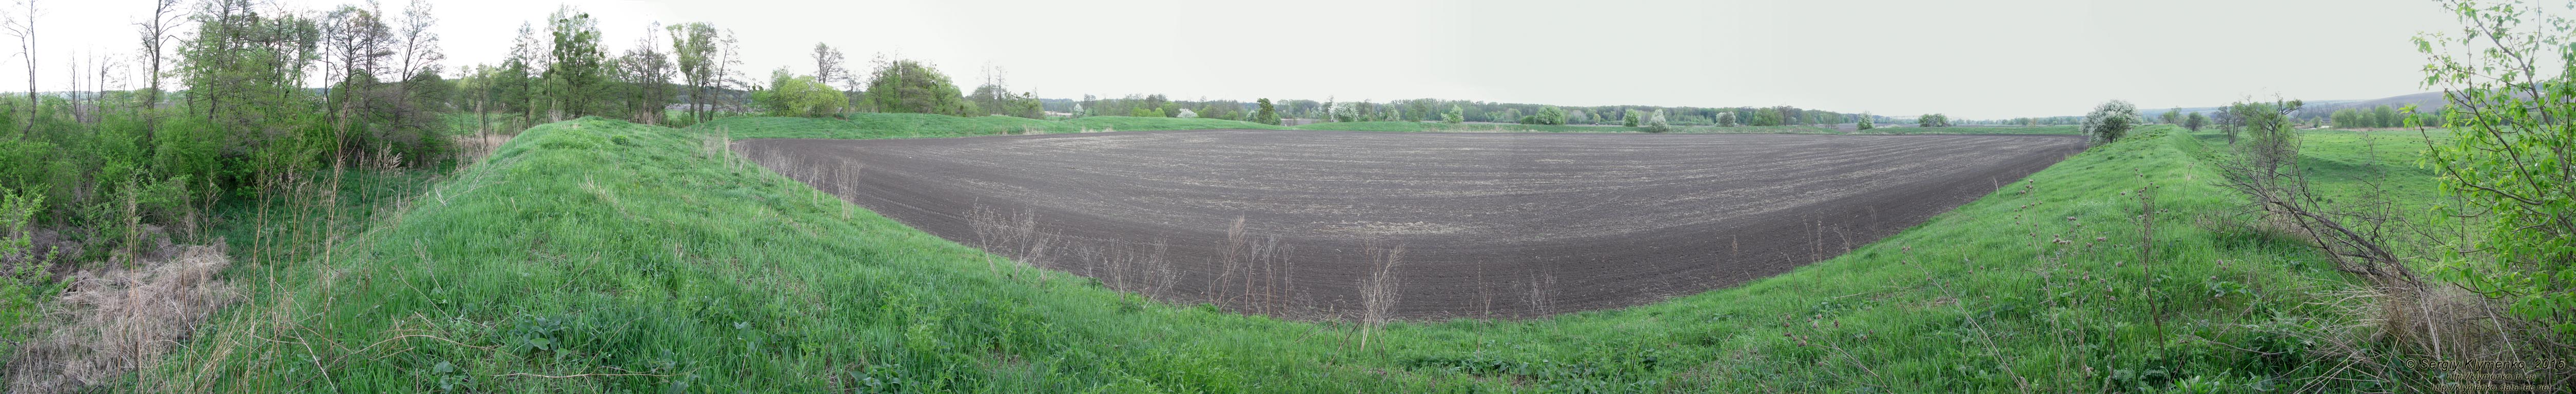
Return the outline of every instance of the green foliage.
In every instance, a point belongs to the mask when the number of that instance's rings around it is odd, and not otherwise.
[[[1453,105],[1450,110],[1442,113],[1442,123],[1457,124],[1464,122],[1464,112],[1461,106]]]
[[[2196,132],[2199,131],[2209,123],[2209,118],[2198,112],[2194,112],[2189,114],[2183,124],[2186,129]]]
[[[934,114],[956,116],[970,116],[977,113],[975,105],[966,99],[948,77],[929,65],[911,59],[897,59],[884,62],[872,75],[865,94],[870,108],[882,112]]]
[[[2440,185],[2464,204],[2445,208],[2454,215],[2492,217],[2477,238],[2443,248],[2446,275],[2475,291],[2505,300],[2514,314],[2549,325],[2560,335],[2576,335],[2576,197],[2576,135],[2576,125],[2564,120],[2576,115],[2576,82],[2560,68],[2540,68],[2524,58],[2563,59],[2576,53],[2564,45],[2576,37],[2576,22],[2554,13],[2532,13],[2517,7],[2518,3],[2489,4],[2471,0],[2444,2],[2467,27],[2458,37],[2436,35],[2416,38],[2417,49],[2430,57],[2425,83],[2448,87],[2451,108],[2442,119],[2454,138],[2431,149],[2423,161],[2440,175]],[[2525,27],[2526,15],[2537,15],[2542,19]]]
[[[771,116],[799,116],[818,117],[839,114],[847,104],[847,96],[810,76],[794,76],[782,69],[774,73],[770,89],[755,94],[755,101],[761,103],[768,111]]]
[[[547,31],[552,37],[547,66],[543,74],[545,84],[544,94],[560,106],[556,108],[568,116],[577,117],[600,113],[602,101],[610,93],[604,89],[609,81],[610,67],[597,24],[588,14],[566,5],[551,16]]]
[[[2275,168],[2298,155],[2299,137],[2296,121],[2291,115],[2303,108],[2303,102],[2297,100],[2277,101],[2271,102],[2253,102],[2233,103],[2224,110],[2242,123],[2245,132],[2250,134],[2250,143],[2239,147],[2247,157],[2252,158],[2257,168]]]
[[[38,256],[31,243],[37,213],[43,209],[43,193],[17,190],[0,189],[0,353],[14,354],[16,344],[24,342],[26,331],[20,327],[42,317],[36,305],[54,294],[49,278],[51,268],[44,263],[51,261],[53,256]]]
[[[1873,120],[1874,116],[1870,116],[1865,114],[1857,119],[1856,129],[1862,131],[1870,130],[1876,127]]]
[[[978,87],[970,96],[975,108],[983,109],[978,115],[985,114],[1011,116],[1033,119],[1044,119],[1044,111],[1042,105],[1037,98],[1026,92],[1014,93],[998,83],[989,83]]]
[[[1785,125],[1787,112],[1776,108],[1763,108],[1754,112],[1748,125],[1757,126],[1776,126]]]
[[[1926,114],[1918,116],[1917,122],[1918,127],[1928,128],[1933,127],[1951,127],[1950,119],[1944,114]]]
[[[703,122],[712,117],[712,92],[720,82],[717,72],[723,65],[720,57],[726,43],[717,28],[703,22],[673,25],[666,27],[672,42],[672,57],[681,77],[688,88],[694,121]]]
[[[1278,125],[1282,123],[1279,115],[1275,109],[1273,103],[1267,98],[1258,99],[1258,111],[1251,122],[1269,125]]]
[[[2114,142],[2126,135],[2128,131],[2144,122],[2133,105],[2123,100],[2112,100],[2099,105],[2085,117],[2082,128],[2086,134],[2098,142]]]
[[[1562,108],[1555,106],[1546,106],[1520,123],[1526,124],[1547,125],[1564,125],[1568,114]]]
[[[1644,131],[1651,133],[1661,133],[1673,131],[1674,127],[1668,120],[1664,110],[1658,109],[1649,114],[1643,124]]]
[[[1622,120],[1622,125],[1626,127],[1639,127],[1645,113],[1641,111],[1633,109],[1625,110]]]

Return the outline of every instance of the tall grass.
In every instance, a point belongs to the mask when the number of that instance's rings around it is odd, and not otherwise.
[[[536,127],[469,169],[421,193],[414,203],[311,259],[230,273],[252,294],[138,381],[136,389],[189,392],[630,391],[779,392],[1538,392],[1962,391],[2363,390],[2389,387],[2341,366],[2341,353],[2304,336],[2348,336],[2354,320],[2321,291],[2347,285],[2301,244],[2230,219],[2241,202],[2209,185],[2211,167],[2194,164],[2213,149],[2191,136],[2161,128],[2089,151],[1910,230],[1787,274],[1635,308],[1576,312],[1543,319],[1385,322],[1284,321],[1197,305],[1167,305],[1108,288],[1099,280],[1024,265],[922,233],[707,146],[721,128],[737,139],[764,133],[755,127],[672,129],[587,118]],[[2154,225],[2153,258],[2142,258],[2141,215]],[[918,131],[866,137],[965,135],[981,131]],[[1528,297],[1546,298],[1548,280],[1532,278]],[[2155,215],[2143,213],[2140,192],[2153,193]]]

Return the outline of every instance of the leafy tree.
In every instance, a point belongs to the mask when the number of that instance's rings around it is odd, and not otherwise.
[[[2246,102],[2231,104],[2229,108],[2244,121],[2251,143],[2239,147],[2252,162],[2250,167],[2276,172],[2287,162],[2295,159],[2297,144],[2296,119],[2290,116],[2300,110],[2304,103],[2296,100],[2282,101],[2270,102]],[[2264,177],[2279,178],[2277,173],[2266,173]]]
[[[1871,116],[1865,113],[1857,119],[1856,129],[1863,131],[1870,130],[1876,127],[1873,120],[1874,116]]]
[[[2181,110],[2177,107],[2168,110],[2158,116],[2162,124],[2178,124],[2182,123]]]
[[[1177,111],[1177,113],[1172,117],[1177,118],[1198,118],[1199,116],[1196,112],[1185,108]]]
[[[1713,121],[1717,126],[1730,127],[1737,126],[1738,121],[1734,112],[1721,112],[1714,115]]]
[[[974,104],[968,101],[947,76],[920,62],[906,59],[891,59],[882,62],[873,74],[866,90],[867,101],[877,110],[887,112],[943,114],[954,116],[968,116],[976,112]]]
[[[796,76],[782,68],[773,72],[771,87],[755,94],[755,101],[761,103],[771,116],[796,116],[821,117],[839,113],[847,104],[847,98],[839,91],[811,76]]]
[[[2125,136],[2128,131],[2143,122],[2134,105],[2122,100],[2112,100],[2099,105],[2086,116],[2080,128],[2082,132],[2100,142],[2113,142]]]
[[[1754,114],[1749,125],[1756,126],[1780,126],[1785,124],[1786,118],[1786,112],[1778,108],[1763,108],[1754,112]]]
[[[1452,124],[1463,123],[1464,119],[1464,111],[1463,107],[1454,104],[1451,109],[1442,114],[1442,122]]]
[[[2199,131],[2207,125],[2209,118],[2198,112],[2193,112],[2186,117],[2183,123],[2184,127],[2195,132]]]
[[[2465,36],[2429,35],[2415,38],[2416,47],[2431,59],[2425,70],[2428,83],[2444,86],[2449,105],[2441,122],[2453,132],[2447,141],[2432,141],[2424,159],[2439,175],[2440,184],[2463,202],[2458,206],[2443,206],[2452,216],[2486,216],[2483,233],[2441,248],[2444,273],[2469,289],[2506,301],[2512,314],[2539,322],[2560,336],[2576,335],[2576,198],[2576,137],[2576,124],[2565,121],[2576,108],[2567,88],[2576,81],[2559,66],[2536,64],[2531,59],[2565,59],[2575,54],[2565,44],[2576,37],[2576,23],[2557,13],[2530,13],[2518,3],[2488,4],[2472,0],[2444,2],[2467,28],[2458,31]]]
[[[1639,127],[1643,116],[1643,112],[1635,109],[1629,109],[1624,111],[1623,122],[1623,126],[1628,127]]]
[[[312,163],[319,150],[303,144],[306,121],[320,115],[306,111],[311,95],[303,88],[308,62],[318,59],[319,28],[314,21],[290,14],[273,17],[259,17],[260,5],[251,0],[213,0],[200,3],[200,12],[191,18],[197,23],[197,38],[183,41],[179,50],[181,79],[189,89],[190,114],[202,116],[209,127],[223,132],[205,137],[221,140],[223,160],[254,163],[259,171],[291,170]],[[242,184],[257,178],[254,174],[230,174],[229,184]]]
[[[499,96],[506,106],[520,113],[522,122],[534,122],[536,114],[544,108],[539,86],[543,81],[535,76],[545,68],[546,42],[539,38],[533,25],[523,23],[508,57],[503,61],[501,73],[496,76],[494,86],[503,90]]]
[[[711,25],[701,22],[667,26],[672,40],[672,54],[680,75],[689,90],[689,105],[695,121],[706,121],[712,116],[712,97],[718,85],[718,72],[723,43],[718,30]]]
[[[1535,124],[1548,125],[1560,125],[1564,124],[1568,114],[1562,108],[1555,106],[1545,106],[1535,114]]]
[[[550,19],[549,32],[553,38],[548,67],[545,72],[547,93],[559,106],[559,110],[572,117],[594,114],[604,94],[602,87],[606,85],[610,64],[607,60],[596,21],[587,14],[567,5],[559,9]]]
[[[629,98],[629,109],[640,123],[658,124],[664,120],[664,110],[675,93],[669,82],[675,71],[668,55],[659,50],[656,34],[665,29],[659,26],[648,28],[635,47],[630,49],[617,59],[620,82],[628,87],[631,94]]]
[[[1254,117],[1254,122],[1263,124],[1278,125],[1282,123],[1281,120],[1270,99],[1266,98],[1262,98],[1257,101],[1258,105],[1258,110]]]
[[[1926,114],[1918,116],[1918,127],[1950,127],[1951,123],[1945,114]]]

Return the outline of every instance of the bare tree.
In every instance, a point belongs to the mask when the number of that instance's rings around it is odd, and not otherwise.
[[[2343,206],[2329,205],[2326,199],[2315,194],[2297,160],[2300,144],[2292,115],[2302,107],[2301,102],[2293,100],[2284,102],[2237,104],[2229,110],[2243,122],[2251,139],[2237,159],[2222,164],[2223,186],[2248,196],[2263,214],[2287,223],[2333,259],[2338,270],[2362,276],[2384,284],[2402,284],[2410,287],[2420,281],[2401,261],[2398,247],[2390,239],[2396,214],[2382,201]]]
[[[657,23],[647,29],[634,48],[630,49],[619,59],[621,76],[634,86],[635,97],[633,101],[635,116],[647,124],[658,124],[662,119],[666,100],[671,97],[670,84],[672,65],[667,54],[659,51],[659,34],[664,28]]]
[[[439,36],[431,30],[437,24],[429,0],[412,0],[396,23],[396,37],[401,47],[398,82],[395,88],[393,121],[397,125],[407,125],[403,116],[406,112],[413,92],[412,88],[414,76],[429,70],[436,70],[438,62],[444,60],[444,54],[440,47]]]
[[[19,5],[26,11],[22,14],[12,15],[8,18],[0,20],[0,29],[13,36],[18,38],[21,44],[21,54],[24,59],[28,72],[27,97],[30,103],[28,120],[22,134],[32,134],[39,105],[37,97],[37,60],[35,48],[35,22],[40,16],[38,0],[20,0]]]
[[[391,28],[384,24],[371,2],[366,9],[351,5],[345,5],[327,14],[323,26],[323,39],[333,62],[326,63],[326,77],[336,84],[330,91],[333,103],[331,110],[338,129],[347,130],[358,109],[368,106],[367,96],[358,92],[362,87],[380,80],[385,60],[395,55],[393,47]]]
[[[846,67],[846,58],[843,52],[826,44],[818,42],[815,46],[813,56],[817,64],[816,80],[827,85],[846,85],[856,79]]]
[[[758,84],[741,75],[739,68],[742,63],[738,38],[732,29],[724,29],[718,40],[717,51],[721,56],[719,61],[713,63],[716,69],[715,76],[720,91],[722,86],[734,86],[741,91],[747,91],[757,88]],[[737,99],[729,99],[724,101],[729,112],[742,112],[744,104]]]
[[[141,37],[141,43],[145,52],[142,57],[145,62],[147,87],[141,104],[144,110],[145,127],[144,140],[151,140],[157,129],[157,110],[161,97],[163,75],[161,74],[167,42],[177,37],[174,31],[187,14],[178,9],[182,0],[155,0],[153,10],[148,20],[136,23]]]

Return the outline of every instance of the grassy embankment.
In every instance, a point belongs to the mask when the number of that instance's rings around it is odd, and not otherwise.
[[[254,392],[513,391],[1211,392],[1636,391],[2114,391],[2198,388],[2360,387],[2345,381],[2300,379],[2335,372],[2341,360],[2299,335],[2331,335],[2349,320],[2322,291],[2344,287],[2344,279],[2295,242],[2227,222],[2242,202],[2211,186],[2210,145],[2164,128],[2087,152],[1909,231],[1784,275],[1646,306],[1519,321],[1398,322],[1381,329],[1363,350],[1353,323],[1281,321],[1188,305],[1168,305],[1102,288],[1089,279],[1023,267],[903,226],[733,157],[705,129],[678,130],[588,119],[539,126],[318,259],[237,267],[227,278],[255,288],[247,299],[134,384],[153,390]],[[722,124],[734,138],[798,135],[801,121],[748,119]],[[2153,257],[2143,257],[2140,187],[2153,181]],[[919,128],[865,137],[981,136],[1013,130]]]

